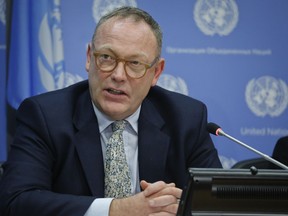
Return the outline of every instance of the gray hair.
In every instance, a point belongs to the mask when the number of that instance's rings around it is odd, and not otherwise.
[[[116,17],[125,18],[130,17],[128,18],[133,18],[135,22],[138,22],[143,21],[149,25],[156,38],[157,42],[157,46],[158,56],[160,56],[162,48],[162,38],[163,36],[160,25],[156,22],[152,16],[146,12],[136,7],[125,6],[116,9],[109,13],[108,13],[102,17],[101,18],[98,23],[94,32],[92,39],[92,45],[96,37],[97,31],[101,25],[111,18]]]

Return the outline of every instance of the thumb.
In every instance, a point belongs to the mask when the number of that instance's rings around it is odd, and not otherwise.
[[[144,190],[151,184],[145,181],[146,180],[141,180],[140,185],[141,189]]]

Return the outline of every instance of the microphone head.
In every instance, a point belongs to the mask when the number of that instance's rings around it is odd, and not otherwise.
[[[219,132],[220,130],[221,132],[221,127],[218,125],[214,123],[211,122],[207,124],[207,130],[208,132],[217,136],[220,135]]]

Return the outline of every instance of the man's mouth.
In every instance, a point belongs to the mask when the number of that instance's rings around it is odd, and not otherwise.
[[[113,89],[109,88],[111,89],[107,89],[108,92],[115,95],[119,95],[126,94],[124,92],[119,90]]]

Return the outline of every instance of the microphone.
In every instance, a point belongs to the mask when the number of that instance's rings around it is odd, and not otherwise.
[[[244,143],[229,135],[222,130],[220,126],[214,123],[211,122],[207,124],[207,130],[208,132],[217,136],[224,136],[233,141],[256,153],[260,155],[262,157],[268,161],[269,161],[274,164],[284,169],[288,170],[288,167],[285,165],[276,160],[261,152]]]

